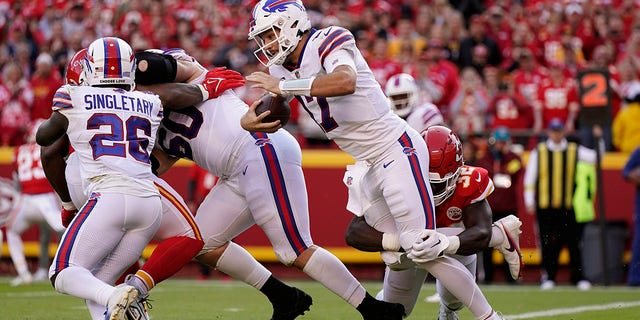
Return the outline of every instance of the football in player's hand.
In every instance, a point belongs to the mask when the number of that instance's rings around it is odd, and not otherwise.
[[[280,120],[282,126],[286,125],[289,119],[291,114],[291,110],[287,99],[280,95],[270,93],[266,93],[265,95],[260,98],[261,103],[256,107],[256,114],[259,115],[267,110],[272,111],[269,115],[262,120],[263,123],[277,121],[275,120]]]

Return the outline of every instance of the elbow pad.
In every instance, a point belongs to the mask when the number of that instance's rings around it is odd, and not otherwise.
[[[173,82],[175,80],[177,72],[177,63],[174,57],[169,55],[146,51],[135,53],[136,60],[135,83],[143,85],[148,85]]]

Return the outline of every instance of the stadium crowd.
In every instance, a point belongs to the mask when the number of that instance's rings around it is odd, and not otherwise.
[[[611,118],[615,119],[640,90],[640,17],[637,13],[640,2],[632,0],[604,0],[458,1],[364,0],[334,1],[306,0],[305,4],[314,27],[341,25],[351,30],[381,86],[393,75],[404,72],[414,76],[421,90],[421,99],[437,104],[448,124],[464,138],[505,125],[515,137],[536,137],[556,116],[563,120],[569,133],[578,133],[579,94],[576,79],[578,72],[589,69],[608,71]],[[115,35],[128,41],[135,50],[181,47],[207,66],[225,66],[247,75],[262,68],[254,56],[255,44],[246,39],[253,0],[188,1],[182,0],[77,1],[35,0],[34,1],[0,1],[0,65],[2,72],[0,91],[0,146],[18,146],[31,121],[49,116],[52,96],[61,84],[67,62],[76,52],[98,37]],[[620,135],[628,130],[604,128],[607,149],[631,152],[620,145]],[[314,139],[314,133],[306,128],[306,122],[301,120],[298,127],[289,128],[298,131],[303,148],[306,138]],[[247,86],[239,91],[245,100],[252,101],[262,93]],[[521,140],[527,146],[533,146],[527,139]],[[625,138],[626,144],[640,145]],[[294,121],[300,112],[294,109]]]

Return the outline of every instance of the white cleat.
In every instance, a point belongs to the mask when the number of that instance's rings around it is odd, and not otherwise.
[[[555,282],[551,280],[546,280],[542,282],[541,287],[540,285],[541,290],[551,290],[555,288]]]
[[[576,285],[578,290],[582,291],[586,291],[590,290],[592,286],[590,282],[586,280],[580,280]]]
[[[425,302],[432,303],[440,303],[441,300],[439,295],[437,292],[432,295],[428,296],[424,299]]]
[[[520,278],[520,273],[523,266],[523,262],[519,242],[519,236],[521,233],[520,227],[522,223],[519,218],[513,215],[510,215],[495,222],[494,225],[498,227],[502,232],[505,240],[494,248],[502,253],[506,262],[508,263],[511,276],[516,280]]]
[[[448,308],[443,304],[440,304],[440,306],[438,320],[459,320],[459,318],[457,314],[457,311],[452,310]]]
[[[14,287],[31,284],[33,281],[33,276],[29,273],[28,273],[24,275],[20,275],[12,280],[10,283],[11,286]]]
[[[49,280],[48,277],[48,270],[44,269],[38,269],[38,271],[33,275],[34,281],[45,281]]]
[[[126,312],[130,305],[136,301],[138,296],[138,291],[132,286],[124,284],[119,284],[121,285],[116,286],[116,290],[112,293],[108,300],[107,309],[105,316],[105,320],[122,320],[126,319]]]

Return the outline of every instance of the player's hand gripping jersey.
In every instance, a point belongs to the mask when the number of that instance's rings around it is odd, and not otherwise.
[[[272,76],[284,79],[296,79],[313,77],[331,72],[339,65],[347,65],[357,72],[357,79],[355,93],[347,95],[332,97],[295,97],[325,132],[328,138],[334,140],[338,146],[358,160],[366,160],[380,155],[392,145],[397,143],[398,139],[406,129],[407,124],[394,114],[389,107],[388,100],[360,52],[356,46],[354,38],[350,31],[339,27],[334,26],[323,29],[310,29],[311,34],[305,46],[296,69],[290,70],[282,65],[273,65],[268,69]]]
[[[489,176],[485,168],[463,165],[460,169],[460,174],[457,180],[456,188],[453,194],[442,203],[436,207],[436,223],[439,228],[444,227],[464,227],[462,224],[463,216],[462,218],[463,209],[467,206],[485,199],[493,192],[494,188],[493,182]]]
[[[89,194],[97,185],[103,190],[107,189],[128,193],[132,192],[139,196],[157,195],[158,192],[152,181],[151,166],[149,156],[155,143],[156,133],[163,115],[163,108],[157,95],[135,91],[127,91],[120,89],[64,85],[56,92],[53,102],[53,110],[57,110],[70,119],[67,131],[71,145],[80,157],[83,188]],[[139,188],[120,189],[128,185],[122,181],[139,184]]]

